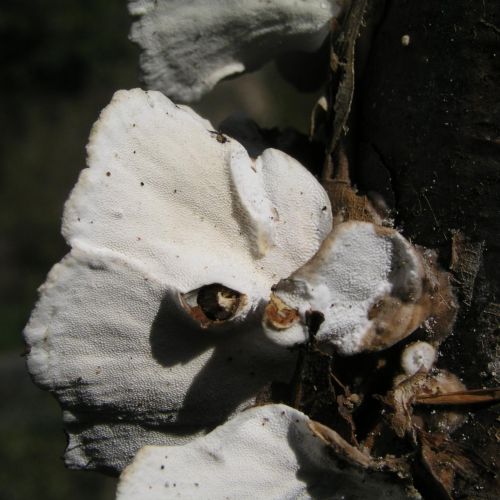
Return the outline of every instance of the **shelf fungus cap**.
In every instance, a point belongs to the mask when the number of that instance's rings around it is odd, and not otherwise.
[[[294,355],[272,344],[263,333],[260,319],[272,284],[304,264],[315,253],[331,229],[331,213],[326,193],[310,173],[292,158],[277,150],[266,150],[254,161],[237,141],[214,131],[209,123],[189,109],[178,107],[161,93],[136,90],[117,92],[94,126],[88,143],[88,168],[84,169],[65,207],[62,231],[72,251],[51,270],[24,334],[29,351],[28,368],[37,384],[54,393],[61,403],[69,441],[65,459],[70,467],[120,471],[144,444],[182,442],[225,421],[231,415],[252,403],[260,390],[271,381],[288,381],[293,371]]]
[[[334,431],[309,419],[306,415],[285,405],[267,405],[245,411],[207,435],[182,446],[148,446],[139,451],[133,462],[122,473],[117,491],[117,500],[156,500],[182,497],[220,499],[234,498],[243,499],[266,498],[279,499],[314,498],[388,498],[401,499],[414,498],[404,482],[367,455],[345,441]]]
[[[397,231],[366,222],[352,221],[336,225],[313,258],[289,277],[280,281],[273,289],[273,293],[265,311],[264,322],[266,333],[271,340],[283,346],[306,342],[312,334],[318,343],[327,350],[334,350],[347,356],[364,351],[375,351],[389,347],[414,331],[429,313],[424,284],[425,277],[424,268],[420,255]]]
[[[198,99],[219,81],[232,75],[255,69],[279,55],[292,50],[313,51],[318,49],[327,36],[329,19],[341,13],[342,0],[275,0],[268,2],[257,0],[213,0],[209,2],[202,0],[187,1],[181,0],[129,0],[129,12],[138,19],[132,25],[130,38],[142,48],[141,65],[147,85],[153,89],[162,91],[173,99],[185,102],[191,102]]]

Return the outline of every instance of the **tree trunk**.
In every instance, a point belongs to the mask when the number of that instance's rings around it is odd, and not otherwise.
[[[496,335],[500,310],[497,296],[499,291],[498,194],[500,190],[500,94],[500,2],[493,0],[472,1],[452,0],[415,2],[410,0],[387,0],[381,18],[374,30],[366,66],[355,91],[357,101],[353,180],[362,191],[379,191],[392,205],[396,227],[414,243],[438,250],[441,264],[452,271],[460,309],[453,333],[441,348],[442,356],[437,364],[459,375],[469,389],[500,385],[499,345]],[[471,411],[467,422],[454,436],[478,466],[479,477],[471,481],[463,477],[455,485],[459,498],[496,498],[495,480],[498,434],[495,430],[499,411],[498,406]]]

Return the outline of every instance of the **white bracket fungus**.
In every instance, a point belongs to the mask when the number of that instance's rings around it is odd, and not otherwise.
[[[343,1],[339,0],[310,0],[306,1],[286,0],[263,1],[259,0],[213,0],[209,2],[202,0],[187,1],[181,0],[129,0],[129,12],[138,18],[133,24],[130,36],[142,49],[141,63],[147,85],[153,89],[160,90],[177,101],[190,102],[198,99],[219,81],[226,77],[257,68],[278,55],[291,50],[314,51],[318,49],[328,34],[328,23],[331,18],[341,14]]]
[[[348,498],[384,498],[399,499],[420,498],[392,473],[382,461],[378,462],[349,444],[334,431],[311,420],[301,412],[284,405],[268,405],[245,411],[207,435],[182,446],[147,446],[140,451],[132,463],[122,473],[117,492],[117,500],[154,500],[183,497],[187,498],[238,499],[272,498],[277,500],[319,498],[337,499]]]
[[[88,147],[88,163],[64,208],[63,233],[72,251],[53,268],[40,290],[41,296],[24,333],[29,350],[28,367],[36,383],[55,394],[62,405],[69,441],[65,459],[70,467],[121,471],[140,447],[149,443],[180,443],[225,421],[230,416],[253,402],[258,391],[271,381],[288,381],[293,371],[295,355],[269,342],[263,334],[260,318],[272,284],[291,273],[312,257],[332,227],[329,199],[319,183],[300,164],[280,151],[266,150],[255,162],[235,140],[215,134],[211,125],[190,110],[178,107],[159,92],[118,91],[93,128]]]
[[[410,376],[420,371],[429,372],[435,363],[437,356],[437,351],[431,344],[422,341],[418,341],[408,345],[404,350],[401,356],[401,365],[406,375]]]
[[[352,221],[337,225],[310,261],[274,287],[271,299],[266,309],[264,320],[267,335],[274,341],[283,345],[290,345],[306,342],[312,333],[319,344],[347,355],[367,351],[387,348],[413,332],[429,313],[424,291],[424,267],[416,250],[395,230],[360,221]],[[312,314],[316,314],[317,331],[310,332],[308,317]]]

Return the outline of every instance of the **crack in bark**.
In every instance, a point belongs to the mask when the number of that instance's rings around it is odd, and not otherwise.
[[[392,215],[394,220],[394,226],[399,227],[401,223],[400,212],[401,195],[399,191],[400,187],[399,178],[395,169],[385,157],[380,148],[374,143],[369,143],[370,147],[375,153],[380,163],[388,174],[389,178],[391,192],[394,199],[394,210]]]

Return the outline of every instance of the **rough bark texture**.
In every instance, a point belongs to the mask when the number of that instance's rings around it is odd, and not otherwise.
[[[442,355],[438,364],[461,376],[469,389],[499,385],[500,370],[499,347],[497,336],[500,307],[498,301],[500,266],[498,199],[500,187],[500,102],[499,95],[500,69],[500,2],[493,0],[474,1],[452,0],[416,2],[409,0],[388,0],[380,23],[375,31],[367,66],[357,93],[358,153],[353,179],[362,190],[380,192],[392,203],[396,226],[415,243],[439,250],[441,264],[454,273],[456,290],[461,306],[454,332],[441,349]],[[472,480],[462,479],[454,485],[457,498],[496,498],[497,453],[499,409],[498,405],[469,413],[468,422],[454,436],[478,466],[479,477]]]

